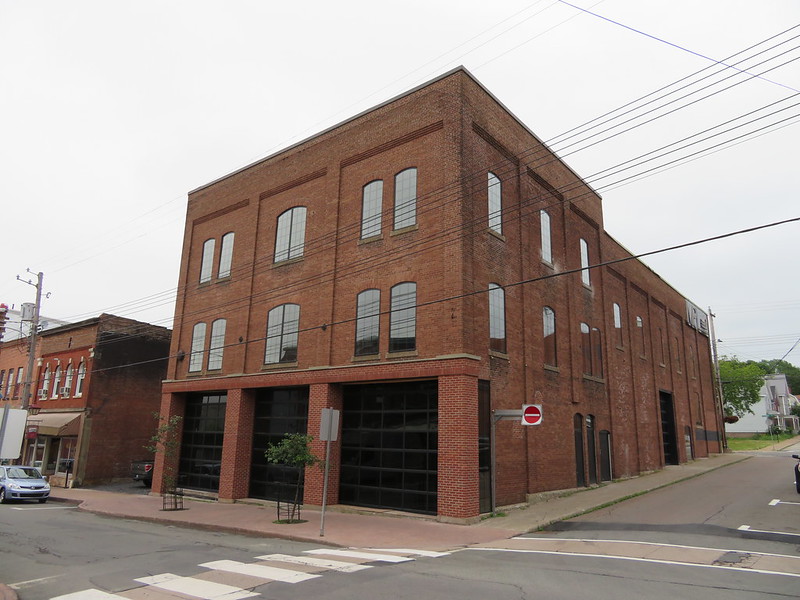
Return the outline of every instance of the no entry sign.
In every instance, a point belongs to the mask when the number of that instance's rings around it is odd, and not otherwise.
[[[521,423],[524,425],[539,425],[542,420],[542,406],[538,404],[530,404],[522,406],[522,416]]]

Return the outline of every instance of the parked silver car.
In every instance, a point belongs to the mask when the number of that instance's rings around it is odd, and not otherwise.
[[[0,504],[13,499],[37,499],[39,503],[46,503],[50,493],[50,486],[37,468],[26,466],[0,466]]]

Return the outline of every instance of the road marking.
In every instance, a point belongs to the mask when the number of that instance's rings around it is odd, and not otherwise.
[[[27,507],[9,507],[13,510],[33,511],[38,510],[69,510],[76,509],[78,506],[66,506],[62,507],[58,506],[29,506]]]
[[[464,550],[528,553],[533,554],[541,554],[557,556],[573,556],[591,558],[603,558],[607,559],[668,565],[728,570],[732,571],[773,575],[779,575],[800,578],[800,573],[792,573],[776,571],[709,564],[693,563],[636,557],[607,555],[601,554],[566,552],[538,550],[529,550],[525,549],[521,550],[498,548],[491,548],[469,547]]]
[[[198,565],[205,568],[253,576],[260,578],[289,583],[296,583],[320,577],[320,575],[263,565],[243,563],[238,561],[228,560],[218,560]]]
[[[775,535],[780,535],[791,536],[795,537],[800,538],[800,533],[790,532],[775,531],[765,530],[752,529],[749,525],[741,525],[738,530],[756,533],[763,533]]]
[[[125,597],[95,589],[90,589],[51,598],[50,600],[126,600]]]
[[[779,504],[794,505],[800,505],[800,502],[782,501],[778,499],[774,499],[768,504],[771,506],[775,506]]]
[[[283,562],[323,568],[343,572],[354,572],[372,568],[371,566],[318,558],[280,554],[272,554],[255,557],[259,560]]]
[[[187,577],[183,577],[169,573],[165,573],[154,576],[134,579],[135,581],[170,591],[197,597],[206,600],[241,600],[261,595],[238,587]]]
[[[406,557],[396,556],[385,554],[370,553],[357,551],[346,550],[322,549],[308,550],[304,553],[313,554],[319,554],[333,556],[339,556],[366,560],[369,561],[378,561],[396,563],[411,561],[414,559]]]
[[[13,589],[19,589],[26,586],[39,583],[58,578],[58,576],[50,576],[46,577],[30,580],[10,584],[7,585]]]
[[[446,556],[452,553],[448,552],[441,552],[421,550],[411,549],[396,549],[376,548],[372,550],[383,552],[403,554],[409,554],[418,556],[429,557],[439,557]]]
[[[769,506],[774,506],[780,503],[781,502],[780,499],[773,499],[773,500],[769,502]]]

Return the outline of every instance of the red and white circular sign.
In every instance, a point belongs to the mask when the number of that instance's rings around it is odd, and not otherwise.
[[[535,404],[530,404],[522,406],[522,425],[539,425],[542,420],[542,409],[541,405]]]

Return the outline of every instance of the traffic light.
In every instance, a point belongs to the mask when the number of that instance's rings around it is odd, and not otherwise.
[[[5,331],[6,322],[7,320],[8,307],[5,303],[0,303],[0,340],[1,342]]]

